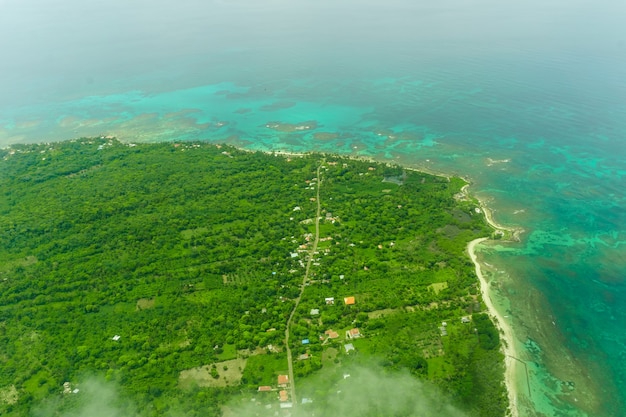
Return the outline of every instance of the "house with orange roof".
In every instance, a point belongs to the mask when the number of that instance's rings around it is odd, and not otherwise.
[[[359,338],[362,336],[359,329],[358,328],[354,328],[349,330],[346,332],[346,338],[352,339]]]
[[[350,297],[345,297],[344,300],[345,305],[354,305],[355,303],[355,297],[353,296],[348,296]]]
[[[281,390],[279,393],[279,398],[280,402],[284,402],[288,401],[288,394],[286,390]]]
[[[284,387],[288,385],[289,383],[289,379],[288,375],[278,375],[277,381],[277,385],[280,387]]]
[[[339,337],[339,334],[331,329],[327,330],[326,329],[325,333],[330,339],[334,339]]]
[[[258,389],[259,392],[267,392],[272,390],[272,387],[270,386],[259,386]]]

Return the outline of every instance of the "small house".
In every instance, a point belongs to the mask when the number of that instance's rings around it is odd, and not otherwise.
[[[346,332],[346,338],[352,339],[359,338],[362,336],[359,329],[358,328],[354,328],[349,330]]]
[[[311,309],[310,311],[310,315],[312,316],[316,316],[320,314],[320,310],[315,308],[316,309]]]
[[[268,392],[272,390],[272,387],[270,386],[259,386],[258,388],[258,392]]]
[[[325,298],[325,301],[326,305],[334,305],[334,297],[328,297],[330,298]]]
[[[330,329],[328,330],[326,330],[325,333],[330,339],[334,339],[339,337],[339,334],[336,332]]]
[[[302,339],[302,342],[300,342],[304,345],[306,345],[310,344],[310,340],[308,338],[306,339]]]
[[[279,393],[279,398],[280,402],[284,402],[288,401],[288,394],[286,390],[281,390]]]
[[[350,297],[345,297],[344,300],[345,305],[354,305],[355,303],[355,297],[353,296],[348,296]]]
[[[289,379],[288,375],[278,375],[277,381],[277,385],[280,387],[283,387],[289,384]]]
[[[355,348],[353,344],[351,343],[349,343],[344,345],[345,353],[348,353],[352,351],[355,351]]]

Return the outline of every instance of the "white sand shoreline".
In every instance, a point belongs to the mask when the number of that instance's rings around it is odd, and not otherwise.
[[[512,328],[496,308],[490,296],[489,283],[482,273],[481,266],[477,259],[475,249],[478,244],[490,238],[479,238],[470,242],[467,247],[470,258],[475,266],[475,272],[479,279],[481,292],[483,300],[489,312],[495,320],[498,327],[500,329],[502,341],[502,351],[505,356],[505,384],[508,392],[510,417],[519,417],[517,402],[518,395],[516,383],[516,375],[519,365],[516,359],[517,355],[515,347],[515,341]]]
[[[501,338],[503,339],[502,350],[505,357],[505,382],[507,389],[509,401],[509,408],[511,417],[518,417],[519,415],[517,404],[517,389],[515,379],[518,364],[516,359],[515,341],[512,329],[509,324],[495,307],[490,296],[489,284],[483,274],[475,252],[475,247],[482,242],[490,238],[479,238],[470,242],[467,247],[470,258],[475,266],[475,272],[479,279],[482,297],[485,304],[490,314],[495,318],[496,324],[499,328],[501,332]]]
[[[519,365],[517,352],[515,346],[515,339],[512,327],[496,308],[491,298],[490,291],[490,285],[483,273],[476,254],[476,246],[490,238],[485,237],[473,240],[467,246],[467,250],[471,260],[475,266],[475,272],[479,279],[481,292],[483,300],[490,314],[495,320],[497,326],[500,330],[502,342],[502,351],[505,356],[505,384],[507,389],[509,401],[509,409],[511,417],[519,417],[518,400],[518,388],[516,383],[516,379]],[[497,231],[508,232],[510,240],[519,241],[520,235],[524,230],[518,227],[507,227],[497,224],[493,219],[491,210],[479,198],[478,200],[482,211],[488,224]],[[464,195],[469,196],[468,190],[469,184],[463,187],[461,191]]]

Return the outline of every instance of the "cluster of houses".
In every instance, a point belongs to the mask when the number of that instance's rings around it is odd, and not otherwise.
[[[326,344],[329,340],[336,339],[340,336],[335,330],[329,329],[325,331],[324,335],[321,335],[319,339],[323,341],[323,344]],[[345,341],[356,339],[362,337],[361,330],[357,328],[353,328],[346,331],[345,336]],[[346,354],[356,350],[352,343],[345,343],[343,346]]]
[[[354,296],[344,297],[344,304],[347,305],[353,305],[357,302],[356,301]],[[324,299],[326,305],[334,305],[335,303],[335,298],[333,297],[328,297]],[[319,308],[314,308],[310,310],[310,314],[312,317],[317,316],[321,313]]]
[[[281,409],[288,409],[293,408],[293,403],[290,398],[289,389],[290,385],[289,376],[287,375],[278,375],[277,380],[276,388],[269,386],[258,386],[258,392],[278,392],[279,405]],[[303,397],[301,401],[302,404],[308,404],[313,402],[313,400],[309,398]],[[267,404],[266,408],[271,408],[271,404]]]
[[[290,384],[289,377],[288,375],[278,375],[276,388],[269,386],[258,386],[258,392],[274,392],[278,391],[278,399],[280,404],[280,408],[292,408],[294,404],[290,401],[288,389]]]
[[[356,301],[354,296],[347,296],[349,297],[344,297],[344,301],[343,299],[345,305],[355,305]],[[328,297],[324,299],[326,305],[334,305],[335,303],[335,298],[333,297]],[[320,311],[318,308],[315,308],[310,310],[310,315],[313,316],[319,315]],[[343,279],[344,275],[340,275],[340,279]]]
[[[325,344],[331,340],[339,338],[339,333],[331,329],[327,329],[320,337],[320,340]],[[353,328],[345,332],[345,339],[348,340],[359,338],[363,336],[358,328]],[[343,299],[344,304],[348,306],[357,304],[354,296],[348,296]],[[345,343],[344,348],[345,352],[348,353],[355,350],[353,343]],[[335,297],[328,297],[324,299],[326,305],[335,305]],[[320,308],[314,308],[310,310],[310,315],[313,317],[320,315]],[[310,339],[303,339],[301,344],[305,345],[310,343]],[[299,357],[300,360],[309,358],[309,354],[304,354]],[[341,274],[340,279],[345,278]]]
[[[448,326],[447,322],[443,321],[438,329],[440,330],[441,336],[446,336],[448,335],[447,330],[447,326]],[[471,322],[471,318],[468,316],[464,316],[462,317],[461,318],[461,323],[466,324]]]
[[[63,385],[63,389],[62,393],[66,395],[69,394],[76,394],[80,391],[79,390],[78,388],[72,388],[72,384],[68,381],[65,381]]]

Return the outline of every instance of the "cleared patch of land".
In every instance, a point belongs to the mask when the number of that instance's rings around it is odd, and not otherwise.
[[[372,311],[367,313],[369,319],[376,319],[392,314],[396,313],[399,309],[388,308],[384,309]]]
[[[153,299],[142,298],[137,301],[136,305],[136,309],[139,310],[143,310],[151,308],[153,308],[155,304],[155,300]]]
[[[440,282],[438,283],[434,283],[428,286],[436,293],[434,294],[438,294],[441,291],[448,288],[448,283],[446,282]]]
[[[242,358],[238,358],[181,371],[179,377],[179,383],[182,388],[190,388],[194,386],[205,387],[225,387],[239,384],[248,359]]]
[[[0,389],[0,403],[4,403],[10,405],[17,403],[19,396],[18,392],[14,384],[10,386]]]

